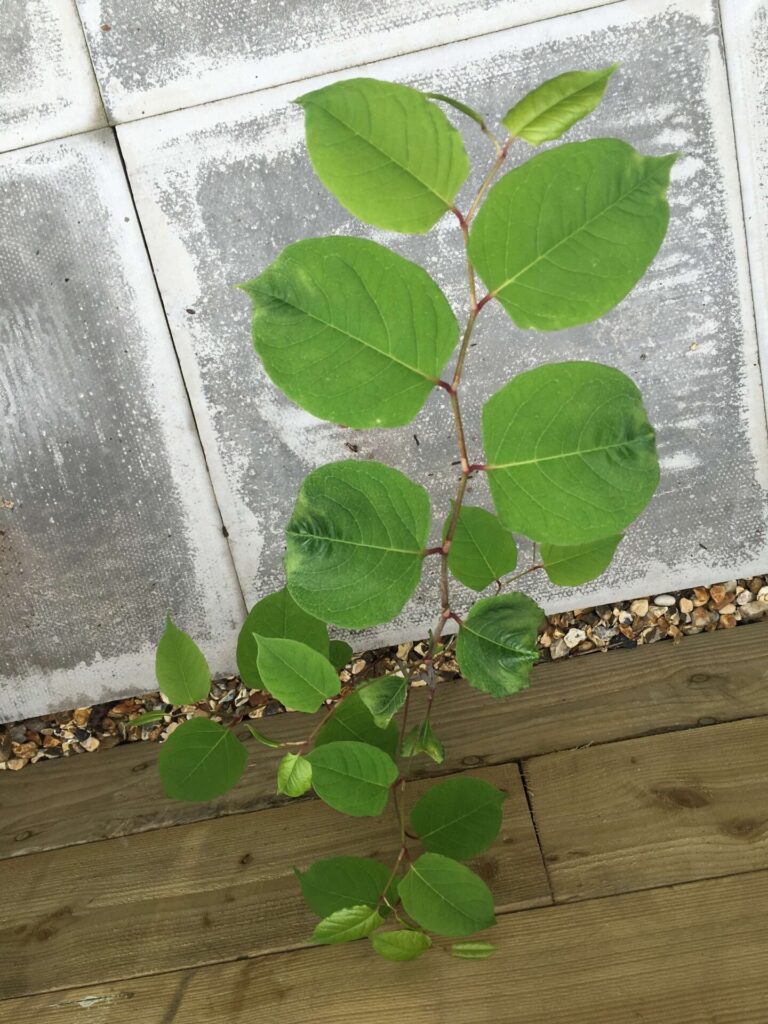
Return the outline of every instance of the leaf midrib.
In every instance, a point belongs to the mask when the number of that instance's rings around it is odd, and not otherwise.
[[[351,546],[390,553],[413,555],[422,556],[424,552],[422,547],[416,550],[396,548],[349,540],[312,533],[300,533],[293,530],[289,526],[286,530],[286,534],[301,539],[314,539]]]
[[[606,445],[568,451],[546,456],[535,457],[531,459],[489,465],[484,468],[488,471],[503,470],[529,465],[536,465],[540,463],[586,455],[611,450],[629,445],[634,445],[647,440],[652,440],[655,435],[651,432],[647,432],[625,440]]]

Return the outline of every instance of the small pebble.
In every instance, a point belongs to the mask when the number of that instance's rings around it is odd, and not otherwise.
[[[659,606],[667,608],[675,605],[676,601],[675,597],[669,594],[662,594],[654,597],[654,603]]]
[[[586,639],[586,632],[582,629],[576,628],[572,628],[565,634],[564,641],[568,648],[573,649]]]
[[[647,599],[637,599],[639,600],[632,601],[630,605],[630,610],[632,614],[641,618],[645,616],[648,612],[649,607],[649,603]]]

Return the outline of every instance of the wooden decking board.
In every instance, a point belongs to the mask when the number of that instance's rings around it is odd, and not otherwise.
[[[394,859],[397,831],[392,813],[378,819],[347,819],[314,800],[262,812],[231,816],[36,854],[0,863],[0,891],[6,894],[0,938],[0,998],[174,970],[305,945],[317,919],[304,907],[292,866],[306,867],[316,859],[346,854]],[[499,909],[510,911],[552,902],[517,765],[512,764],[472,772],[508,790],[502,834],[493,847],[475,861],[475,866],[492,887]],[[409,790],[414,797],[426,783],[415,783]]]
[[[434,724],[446,747],[447,761],[440,769],[424,758],[414,764],[423,775],[505,762],[578,746],[708,723],[768,715],[768,622],[691,637],[678,646],[668,643],[577,658],[564,663],[548,663],[535,668],[532,689],[501,702],[461,684],[443,686],[435,705]],[[181,804],[164,798],[155,767],[158,747],[145,743],[128,745],[108,752],[37,765],[18,774],[8,772],[0,774],[0,859],[159,828],[174,824],[274,806],[274,754],[250,741],[250,766],[238,788],[218,801],[201,805]],[[262,728],[278,739],[294,738],[307,730],[307,716],[281,715],[264,722]]]
[[[559,901],[582,899],[703,878],[768,868],[768,717],[553,754],[528,760],[524,765],[527,788],[555,898]]]
[[[241,1024],[267,1019],[271,1024],[354,1024],[361,1020],[437,1024],[764,1024],[768,1017],[768,913],[768,871],[508,915],[489,934],[500,950],[488,961],[457,961],[440,949],[411,964],[392,964],[378,958],[366,942],[302,951],[13,1000],[0,1004],[0,1020],[50,1020],[63,1024]]]

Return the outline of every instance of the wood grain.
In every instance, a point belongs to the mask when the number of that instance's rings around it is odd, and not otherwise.
[[[562,902],[768,867],[768,719],[762,718],[554,754],[526,761],[524,768],[538,832],[556,899]]]
[[[440,770],[424,757],[414,763],[420,776],[500,763],[591,743],[768,714],[768,622],[690,637],[677,647],[670,643],[575,658],[565,663],[548,663],[535,668],[532,689],[505,701],[494,700],[462,683],[442,686],[434,711],[435,728],[446,745],[447,760]],[[249,740],[250,766],[239,786],[220,800],[205,804],[182,804],[164,798],[156,771],[157,746],[145,743],[130,744],[102,753],[38,765],[18,773],[0,773],[0,858],[120,836],[180,823],[276,806],[273,781],[276,755]],[[308,731],[307,716],[281,715],[264,721],[261,726],[278,740],[295,739]]]
[[[6,893],[0,937],[0,998],[81,984],[166,971],[304,946],[317,919],[305,908],[292,867],[305,867],[317,859],[345,854],[377,857],[391,864],[396,853],[397,829],[392,812],[379,819],[345,818],[312,799],[269,811],[226,817],[0,862],[0,892]],[[520,909],[552,902],[517,765],[509,765],[473,772],[508,791],[502,833],[494,846],[473,863],[491,887],[500,910]],[[426,786],[418,782],[408,789],[411,799]]]
[[[38,1020],[67,1024],[247,1024],[259,1019],[275,1024],[356,1024],[360,1021],[401,1021],[414,1024],[763,1024],[768,1016],[766,965],[768,961],[768,872],[752,874],[507,915],[487,936],[498,945],[497,955],[486,961],[456,961],[443,948],[433,950],[413,964],[393,964],[379,959],[366,942],[301,951],[200,969],[9,1001],[0,1005],[7,1021]]]

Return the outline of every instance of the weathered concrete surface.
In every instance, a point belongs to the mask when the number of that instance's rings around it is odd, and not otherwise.
[[[234,631],[244,611],[184,389],[112,134],[108,129],[0,156],[0,278],[3,282],[0,331],[0,721],[154,688],[154,649],[167,610],[199,639],[217,669],[233,665]]]
[[[74,0],[0,0],[0,152],[103,126],[106,120],[90,62]]]
[[[382,3],[361,0],[130,0],[77,0],[93,60],[111,122],[120,122],[240,94],[379,59],[608,3],[616,0],[420,0],[386,0]]]
[[[484,311],[469,364],[466,409],[471,450],[479,455],[479,418],[482,401],[510,375],[539,363],[579,356],[619,366],[641,386],[659,435],[663,482],[652,506],[631,530],[615,564],[596,585],[560,592],[540,581],[529,588],[550,610],[662,590],[761,569],[768,563],[768,452],[728,97],[715,5],[706,0],[628,0],[610,6],[367,66],[364,72],[450,93],[497,117],[527,88],[562,70],[623,62],[602,107],[569,138],[617,135],[649,153],[683,152],[673,172],[670,235],[647,277],[631,296],[598,324],[553,334],[518,332],[498,307]],[[304,152],[301,113],[291,102],[298,90],[290,86],[120,127],[118,131],[239,572],[250,600],[281,583],[282,530],[303,474],[331,458],[379,458],[429,484],[439,523],[455,486],[451,466],[456,453],[447,403],[437,392],[410,428],[383,432],[347,431],[312,419],[281,397],[265,376],[250,348],[248,300],[230,286],[261,271],[287,243],[308,235],[351,232],[380,240],[421,263],[436,277],[459,312],[467,308],[460,235],[448,217],[427,237],[407,238],[360,227],[318,184]],[[434,618],[435,580],[429,577],[395,626],[369,633],[361,643],[423,634]],[[476,185],[490,157],[485,140],[465,121]],[[469,500],[487,501],[485,483],[477,481]]]
[[[721,0],[722,18],[742,189],[753,293],[762,371],[764,393],[768,402],[768,0]]]

